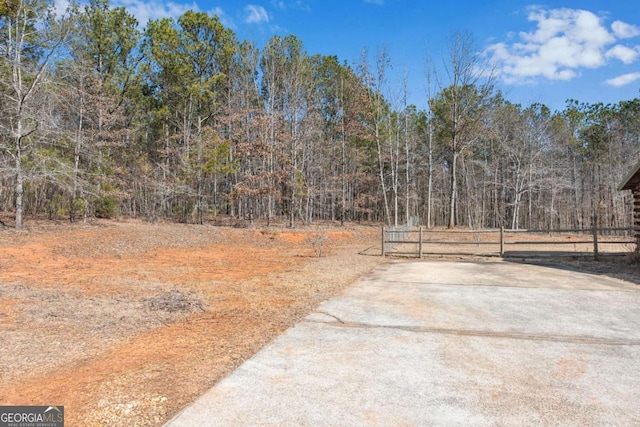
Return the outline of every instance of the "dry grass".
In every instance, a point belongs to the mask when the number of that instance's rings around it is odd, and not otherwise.
[[[6,228],[0,232],[0,332],[3,338],[0,354],[0,404],[46,404],[52,402],[65,405],[69,425],[111,425],[115,426],[160,425],[321,302],[382,262],[382,258],[357,255],[377,237],[377,228],[349,226],[343,228],[315,227],[300,231],[281,229],[255,229],[132,222],[99,222],[88,225],[35,224],[25,233]],[[316,257],[308,236],[325,235],[322,257]]]

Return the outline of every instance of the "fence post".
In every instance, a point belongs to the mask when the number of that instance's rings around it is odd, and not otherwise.
[[[595,261],[599,261],[599,257],[598,238],[598,234],[597,219],[596,221],[594,216],[593,231],[594,251],[594,259]]]
[[[504,258],[504,226],[501,226],[500,229],[500,257],[503,258]]]
[[[386,255],[385,250],[385,233],[384,226],[382,226],[381,241],[381,255],[384,257]]]
[[[419,228],[419,256],[421,260],[423,256],[423,246],[422,242],[423,238],[423,228],[421,225]]]

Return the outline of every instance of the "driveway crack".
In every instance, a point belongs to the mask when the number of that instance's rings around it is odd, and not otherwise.
[[[338,317],[330,313],[322,311],[316,311],[316,313],[324,315],[332,318],[336,320],[341,324],[345,324],[345,321],[344,321]],[[314,320],[308,320],[315,323],[335,323],[333,322],[325,322]]]
[[[466,329],[439,328],[396,325],[379,325],[364,323],[345,321],[334,315],[324,312],[316,312],[336,319],[339,323],[333,322],[329,322],[316,319],[305,319],[305,322],[330,325],[343,328],[366,329],[384,329],[399,330],[408,332],[449,335],[494,338],[516,339],[521,340],[559,342],[579,344],[619,346],[640,346],[640,340],[635,339],[615,338],[609,338],[582,336],[544,335],[543,334],[478,330]]]

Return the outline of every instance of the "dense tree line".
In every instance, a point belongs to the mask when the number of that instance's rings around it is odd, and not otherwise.
[[[452,226],[527,228],[589,227],[596,213],[601,226],[628,226],[631,208],[616,186],[640,156],[640,99],[608,105],[568,101],[564,111],[553,112],[541,103],[525,106],[510,103],[496,89],[490,72],[483,70],[468,35],[454,35],[445,78],[428,72],[424,83],[430,90],[426,112],[407,104],[406,82],[389,82],[390,57],[384,50],[372,55],[366,52],[353,67],[334,56],[310,55],[299,38],[274,36],[261,51],[250,41],[241,41],[214,16],[188,11],[177,19],[151,20],[141,32],[135,19],[122,7],[111,7],[107,0],[94,0],[61,13],[45,0],[7,0],[0,7],[0,210],[15,213],[16,228],[21,228],[25,216],[63,217],[75,221],[90,216],[107,217],[121,215],[202,223],[219,215],[260,219],[286,218],[290,226],[320,219],[338,221],[364,220],[400,224],[417,215],[428,226]]]

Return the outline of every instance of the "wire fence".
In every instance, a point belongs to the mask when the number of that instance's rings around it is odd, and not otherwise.
[[[420,217],[410,217],[406,225],[398,226],[383,227],[383,237],[382,241],[383,251],[383,257],[385,254],[385,249],[388,251],[393,251],[397,249],[398,245],[404,244],[418,227],[420,223]]]

